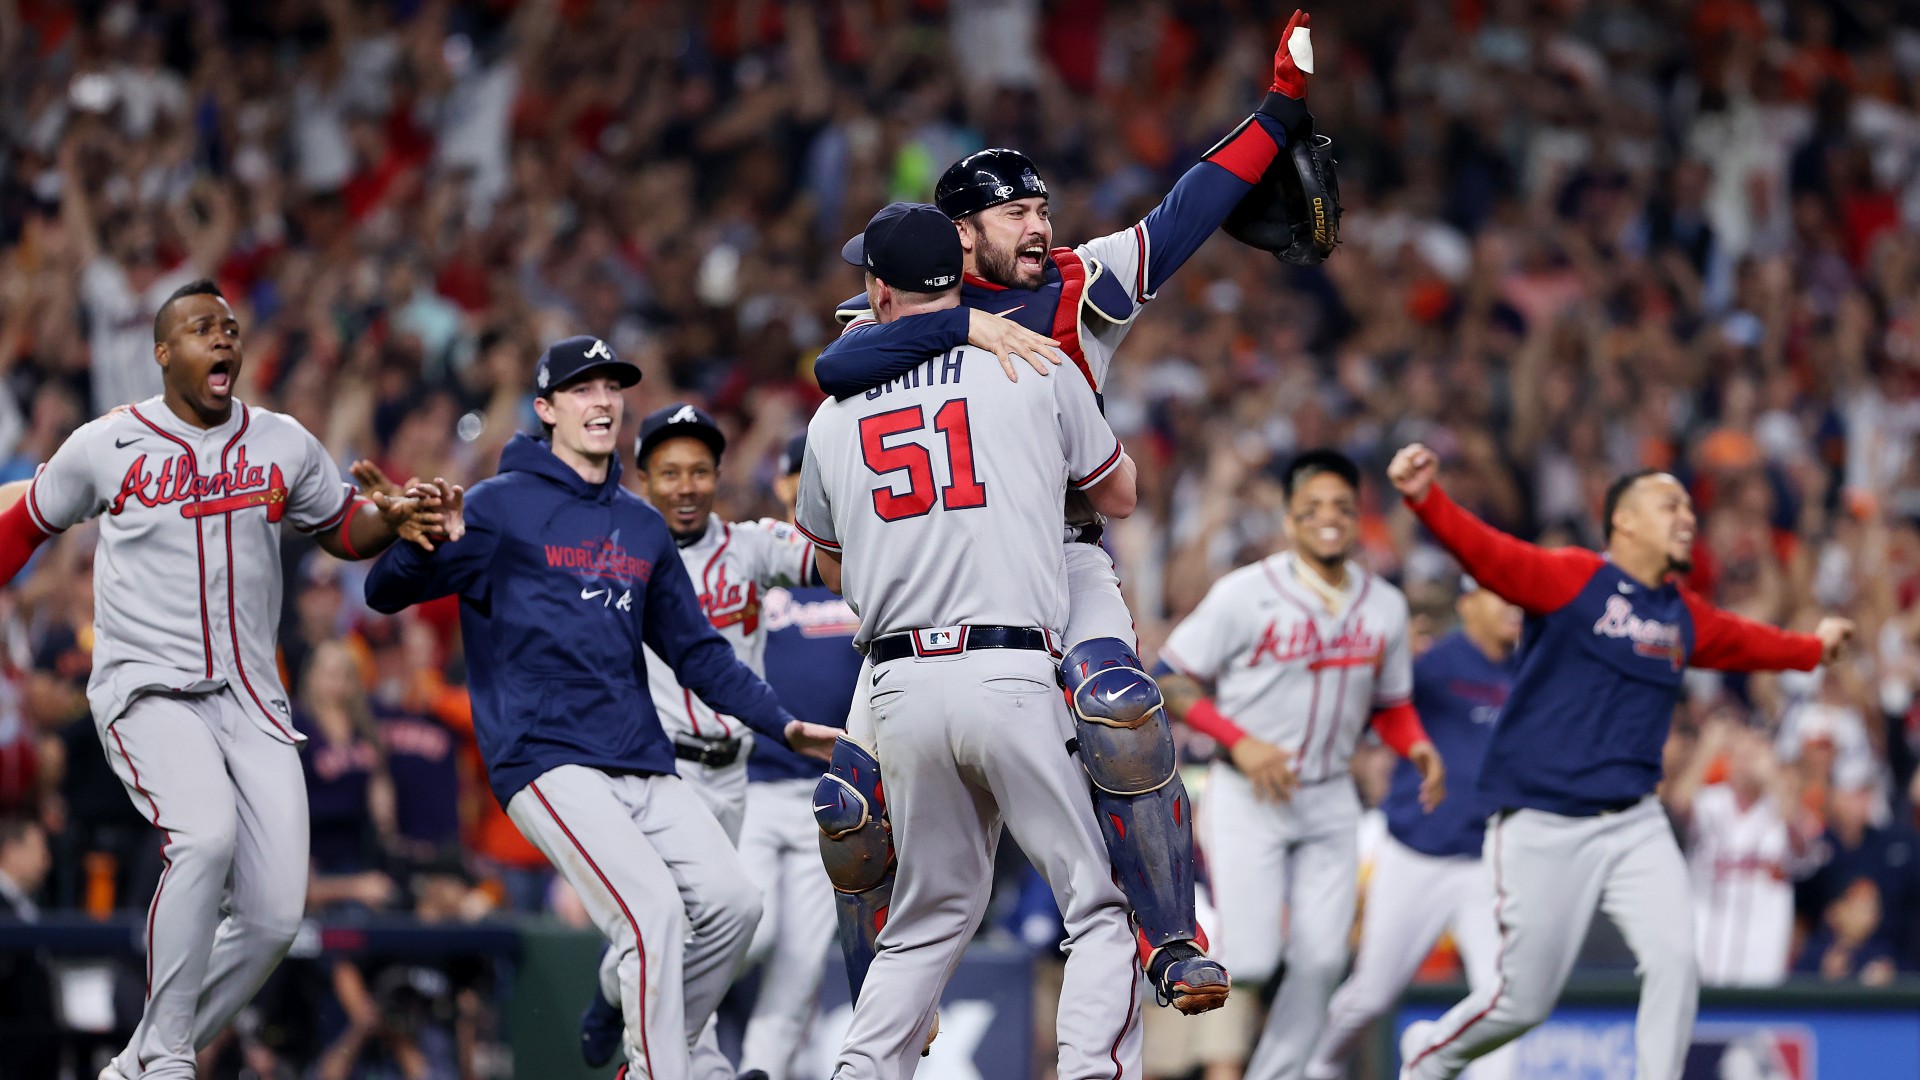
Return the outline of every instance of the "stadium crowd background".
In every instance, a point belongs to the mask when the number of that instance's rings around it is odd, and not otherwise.
[[[1424,627],[1444,625],[1455,573],[1390,500],[1381,473],[1392,450],[1417,438],[1441,450],[1455,498],[1520,535],[1596,545],[1601,488],[1620,471],[1654,464],[1683,476],[1702,510],[1694,586],[1744,615],[1806,629],[1822,609],[1860,620],[1858,657],[1819,677],[1696,678],[1676,724],[1670,776],[1692,759],[1701,725],[1736,722],[1768,733],[1767,770],[1792,790],[1808,856],[1799,866],[1800,970],[1872,983],[1920,969],[1920,861],[1915,854],[1920,659],[1920,9],[1890,0],[1377,0],[1316,9],[1311,105],[1339,155],[1347,242],[1321,270],[1295,270],[1219,237],[1148,308],[1116,367],[1106,410],[1141,467],[1141,511],[1109,532],[1148,653],[1216,576],[1281,545],[1275,468],[1296,448],[1335,444],[1369,467],[1364,559],[1405,586]],[[889,198],[924,199],[945,164],[982,145],[1024,149],[1048,178],[1061,243],[1126,227],[1253,105],[1288,4],[1079,0],[694,2],[285,0],[275,3],[0,1],[0,480],[27,477],[78,423],[157,390],[149,328],[156,303],[184,279],[214,275],[240,312],[248,345],[239,396],[300,418],[345,464],[368,458],[390,475],[483,479],[508,435],[530,423],[531,364],[544,341],[591,332],[645,369],[626,418],[680,398],[709,406],[732,431],[720,509],[736,519],[778,512],[768,484],[775,452],[819,400],[808,367],[857,281],[836,248]],[[451,611],[381,618],[362,607],[357,572],[289,536],[284,656],[309,744],[316,910],[410,908],[429,920],[568,906],[479,784]],[[159,843],[103,763],[82,692],[89,668],[92,531],[60,537],[0,601],[0,912],[143,907],[159,868]],[[397,1047],[379,1015],[408,979],[341,966],[282,993],[290,1010],[330,1001],[332,1036],[282,1054],[346,1077],[362,1042]],[[483,1034],[482,973],[454,974],[463,1063]]]

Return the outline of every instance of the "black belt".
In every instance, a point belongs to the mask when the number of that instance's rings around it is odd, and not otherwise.
[[[722,768],[732,764],[739,756],[743,742],[738,738],[696,744],[675,741],[674,754],[677,759],[693,762],[711,768]]]
[[[971,625],[957,628],[958,632],[951,641],[929,639],[934,631],[905,631],[877,638],[869,645],[868,656],[871,663],[879,664],[912,656],[931,657],[947,656],[982,649],[1012,649],[1051,652],[1055,650],[1049,635],[1039,628],[990,625]]]

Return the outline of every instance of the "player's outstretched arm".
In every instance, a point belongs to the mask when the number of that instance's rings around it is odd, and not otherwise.
[[[1440,459],[1431,449],[1416,443],[1399,450],[1389,466],[1387,475],[1408,506],[1435,537],[1481,585],[1533,615],[1544,614],[1561,608],[1573,599],[1603,562],[1599,554],[1583,549],[1544,549],[1496,530],[1450,500],[1436,482]]]
[[[390,545],[371,566],[365,585],[366,602],[374,609],[391,615],[411,605],[453,594],[464,593],[481,583],[498,547],[499,532],[489,505],[481,501],[469,506],[457,487],[450,485],[447,497],[456,502],[441,519],[451,533],[431,546],[410,543]],[[374,491],[373,499],[392,498],[381,491]],[[419,488],[421,499],[430,497]]]
[[[1154,666],[1153,675],[1161,690],[1164,706],[1171,718],[1212,739],[1226,750],[1233,766],[1246,777],[1260,798],[1277,802],[1288,801],[1298,785],[1297,775],[1291,766],[1292,754],[1283,748],[1250,735],[1220,711],[1198,680],[1177,670],[1162,660]]]
[[[731,645],[715,631],[701,609],[682,560],[670,549],[654,562],[654,574],[646,590],[642,629],[643,642],[667,663],[681,683],[715,711],[738,718],[758,733],[800,753],[827,761],[840,730],[794,719],[781,704],[772,689],[737,657]],[[636,655],[635,668],[643,686],[646,678],[644,656]]]
[[[1012,321],[988,312],[960,307],[902,317],[884,324],[857,319],[815,359],[815,378],[823,391],[841,400],[864,393],[926,363],[929,358],[966,343],[993,353],[1010,379],[1018,380],[1017,358],[1043,375],[1066,359],[1053,349],[1059,341],[1036,333]]]
[[[1834,617],[1823,618],[1813,633],[1796,633],[1735,615],[1717,608],[1698,595],[1683,589],[1682,594],[1694,623],[1694,647],[1688,663],[1695,667],[1734,671],[1811,670],[1817,666],[1837,660],[1851,643],[1856,628],[1850,620]]]
[[[0,502],[5,508],[0,514],[0,585],[11,581],[27,563],[38,546],[55,534],[44,530],[34,519],[26,495],[32,481],[16,481],[0,486]]]
[[[1415,765],[1421,776],[1420,800],[1423,810],[1430,812],[1444,800],[1446,794],[1444,761],[1427,734],[1413,705],[1408,701],[1375,710],[1370,719],[1371,725],[1386,745]]]
[[[1119,324],[1131,318],[1218,229],[1267,172],[1295,129],[1306,120],[1307,75],[1313,70],[1310,16],[1297,9],[1284,30],[1274,54],[1273,77],[1262,105],[1182,175],[1164,198],[1133,227],[1088,243],[1086,247],[1109,271],[1089,287],[1089,306],[1108,320]]]
[[[437,541],[458,540],[465,530],[462,518],[464,489],[437,477],[430,483],[415,482],[409,490],[398,495],[375,489],[353,507],[339,529],[315,535],[320,547],[339,558],[356,561],[374,557],[400,539],[431,552]]]

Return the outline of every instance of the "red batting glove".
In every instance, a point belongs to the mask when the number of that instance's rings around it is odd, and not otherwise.
[[[1305,76],[1314,72],[1309,14],[1297,8],[1285,27],[1274,57],[1273,80],[1268,90],[1296,100],[1304,99],[1307,89]]]

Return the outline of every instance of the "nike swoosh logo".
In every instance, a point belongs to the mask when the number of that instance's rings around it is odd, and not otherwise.
[[[1024,303],[1003,311],[992,313],[998,316],[1003,317],[1009,316],[1013,313],[1023,309],[1026,305]]]
[[[837,808],[834,804],[828,804],[826,805],[815,805],[811,808],[816,812],[829,810]]]
[[[583,589],[581,595],[581,599],[590,599],[598,597],[606,593],[606,589],[590,591]]]
[[[878,685],[879,683],[889,672],[885,671],[877,671],[873,674],[872,681],[872,685]]]
[[[115,448],[121,449],[138,442],[140,437],[135,437],[127,440],[115,440]]]

